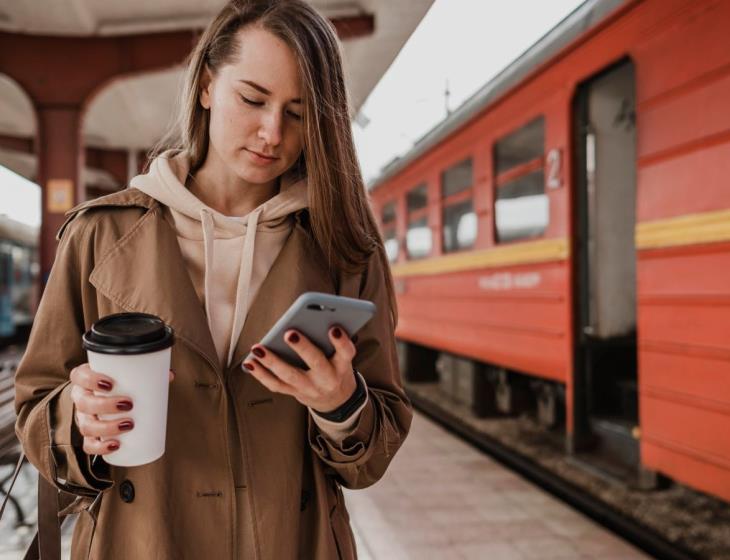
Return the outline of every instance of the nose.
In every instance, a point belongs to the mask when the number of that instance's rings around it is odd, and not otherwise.
[[[281,143],[282,135],[282,117],[277,111],[268,111],[263,116],[259,128],[258,137],[265,141],[267,145],[276,146]]]

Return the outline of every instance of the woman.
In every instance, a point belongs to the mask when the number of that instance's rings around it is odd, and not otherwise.
[[[80,512],[73,536],[72,558],[134,559],[227,558],[356,558],[356,551],[340,487],[363,488],[379,480],[406,436],[413,414],[399,378],[394,333],[397,317],[390,273],[353,149],[341,60],[332,26],[302,0],[231,1],[204,32],[190,59],[176,141],[156,151],[148,172],[133,179],[129,189],[77,206],[59,231],[57,255],[16,380],[17,432],[30,461],[60,491],[63,514]],[[130,468],[107,465],[102,458],[121,444],[113,437],[134,427],[132,419],[103,421],[97,415],[133,409],[131,398],[93,395],[112,389],[113,380],[88,368],[80,335],[99,317],[129,310],[157,315],[175,329],[165,455],[151,464]],[[323,291],[374,301],[378,313],[353,339],[336,326],[330,334],[337,353],[329,360],[301,333],[289,332],[288,341],[310,367],[307,373],[289,366],[257,342],[303,291]]]

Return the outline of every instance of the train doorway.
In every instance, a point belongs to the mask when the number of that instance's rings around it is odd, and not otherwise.
[[[634,237],[636,218],[636,157],[635,78],[633,62],[624,60],[581,84],[574,101],[576,184],[574,191],[575,233],[574,237],[575,321],[574,436],[571,442],[575,458],[616,476],[634,478],[639,468],[637,376],[636,295],[636,254]]]

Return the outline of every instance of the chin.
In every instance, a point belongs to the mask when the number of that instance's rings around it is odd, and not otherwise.
[[[236,166],[235,171],[236,175],[247,182],[257,184],[264,184],[272,181],[281,174],[278,170],[272,169],[262,170],[244,163],[240,163]]]

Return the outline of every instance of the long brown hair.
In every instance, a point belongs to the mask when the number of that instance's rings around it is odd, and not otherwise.
[[[332,275],[340,271],[351,273],[363,271],[372,252],[377,251],[384,270],[394,327],[398,319],[392,276],[380,233],[370,205],[352,139],[347,92],[345,87],[340,49],[335,30],[329,21],[303,0],[231,0],[206,28],[188,59],[186,78],[180,101],[176,124],[149,154],[148,162],[168,149],[183,151],[190,157],[190,170],[192,174],[202,166],[207,156],[209,137],[209,112],[199,104],[202,74],[206,65],[214,75],[223,66],[233,61],[238,49],[237,32],[243,27],[254,24],[268,31],[286,43],[297,58],[303,89],[303,152],[291,169],[294,174],[307,177],[309,214],[313,235],[326,259]]]

